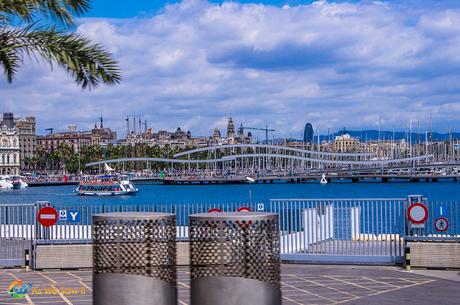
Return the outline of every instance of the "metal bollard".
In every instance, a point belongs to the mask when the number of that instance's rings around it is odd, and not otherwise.
[[[126,212],[128,213],[110,213],[93,215],[93,305],[177,305],[176,242],[175,214]]]
[[[280,242],[278,214],[237,212],[239,213],[208,213],[189,215],[189,226],[191,269],[191,305],[281,305],[280,272],[279,254],[280,250]]]
[[[405,263],[404,263],[406,271],[411,271],[411,266],[410,259],[411,261],[410,246],[409,248],[406,244],[405,249]]]

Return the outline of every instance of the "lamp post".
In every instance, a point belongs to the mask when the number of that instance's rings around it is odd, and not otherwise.
[[[255,182],[256,181],[252,178],[248,176],[246,177],[246,181],[248,181],[249,185],[249,197],[250,205],[252,205],[252,198],[251,187],[251,183]]]

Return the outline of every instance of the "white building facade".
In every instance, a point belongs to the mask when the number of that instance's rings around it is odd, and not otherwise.
[[[0,174],[5,175],[19,175],[20,163],[20,154],[19,139],[18,130],[14,128],[10,129],[4,125],[1,127],[0,136]]]

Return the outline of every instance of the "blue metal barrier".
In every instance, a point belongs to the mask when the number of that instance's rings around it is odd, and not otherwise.
[[[257,202],[247,203],[203,204],[167,204],[85,205],[71,206],[55,203],[50,204],[59,212],[60,218],[57,224],[46,230],[35,221],[41,204],[24,204],[0,205],[0,266],[12,266],[24,262],[24,252],[31,249],[32,243],[91,243],[91,215],[108,212],[163,212],[176,214],[177,239],[188,239],[188,218],[190,214],[206,212],[213,208],[225,211],[236,211],[243,206],[255,211],[274,212],[280,214],[281,250],[282,259],[295,261],[361,263],[393,263],[402,262],[404,255],[404,243],[408,240],[448,240],[460,242],[460,202],[434,202],[424,199],[429,212],[428,218],[422,229],[410,230],[407,218],[407,209],[410,201],[406,198],[386,198],[382,199],[273,199],[268,203]],[[438,217],[445,217],[448,221],[448,229],[444,231],[435,230],[434,223]]]

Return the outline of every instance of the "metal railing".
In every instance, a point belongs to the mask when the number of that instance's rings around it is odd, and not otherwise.
[[[25,251],[30,251],[32,248],[32,240],[35,234],[37,208],[36,204],[22,204],[8,205],[0,204],[0,267],[5,266],[24,265]]]
[[[405,233],[405,212],[407,205],[407,199],[401,198],[393,199],[274,199],[270,201],[270,210],[280,214],[281,248],[282,258],[289,260],[349,262],[367,262],[392,263],[402,261],[404,248],[403,238]]]
[[[264,211],[266,206],[262,203],[256,203],[226,203],[214,204],[210,203],[188,204],[140,204],[118,205],[84,205],[72,206],[56,204],[52,206],[57,210],[59,214],[63,213],[67,214],[67,220],[60,220],[57,225],[51,227],[46,229],[40,226],[35,239],[35,243],[63,243],[67,242],[80,243],[87,243],[91,242],[91,223],[92,215],[96,214],[112,212],[159,212],[176,214],[177,236],[178,239],[188,239],[188,216],[191,214],[207,212],[212,209],[217,209],[226,212],[233,212],[242,207],[247,207],[252,211]],[[71,217],[77,214],[79,221],[73,221]]]
[[[61,216],[56,225],[46,228],[37,223],[36,216],[43,203],[0,205],[0,266],[23,263],[25,251],[32,249],[32,244],[72,243],[91,243],[91,220],[93,214],[112,212],[156,212],[175,213],[176,219],[178,240],[188,240],[188,218],[190,214],[206,212],[212,209],[233,212],[244,206],[254,211],[274,212],[280,214],[281,258],[287,260],[337,262],[392,263],[401,262],[404,256],[404,243],[408,240],[451,240],[460,242],[460,202],[438,202],[424,201],[429,211],[428,219],[422,229],[411,230],[407,220],[407,208],[410,201],[406,198],[383,199],[273,199],[268,203],[254,202],[250,203],[192,204],[169,204],[83,205],[71,206],[63,204],[51,204]],[[448,229],[444,231],[437,231],[433,223],[440,217],[448,218]]]

